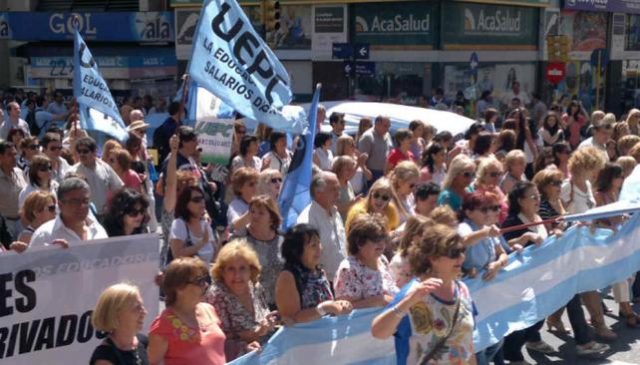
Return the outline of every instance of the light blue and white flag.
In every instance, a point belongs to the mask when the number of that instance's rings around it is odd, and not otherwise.
[[[98,66],[96,62],[83,39],[78,31],[76,31],[74,45],[74,78],[73,82],[74,96],[78,104],[81,124],[82,129],[97,131],[110,135],[123,142],[128,138],[128,133],[121,117],[117,106],[105,81],[98,70]]]
[[[396,365],[394,339],[390,338],[386,340],[378,340],[370,334],[371,322],[380,311],[380,309],[355,310],[349,315],[338,317],[326,317],[314,322],[296,325],[279,330],[268,342],[261,351],[248,354],[230,363],[234,365],[260,365],[264,364],[295,365],[305,364],[310,365],[330,364],[351,365]]]
[[[287,229],[294,225],[300,212],[311,203],[310,188],[312,177],[313,151],[317,125],[316,121],[317,115],[317,109],[320,97],[321,85],[317,84],[313,97],[309,112],[309,121],[308,126],[303,133],[297,139],[294,153],[280,193],[279,201],[280,211],[283,218],[283,229]]]
[[[286,107],[292,100],[289,74],[275,55],[254,29],[249,19],[235,0],[205,0],[193,42],[193,49],[188,70],[189,76],[201,86],[217,96],[244,116],[255,121],[266,124],[277,130],[295,133],[300,133],[305,129],[306,117],[301,107]]]

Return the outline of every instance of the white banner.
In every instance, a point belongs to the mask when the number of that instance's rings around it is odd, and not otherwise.
[[[138,285],[148,313],[143,331],[147,330],[150,323],[158,314],[158,288],[153,282],[159,266],[158,239],[157,234],[150,234],[98,240],[66,249],[47,248],[29,251],[23,254],[7,253],[0,254],[0,363],[19,365],[48,364],[87,364],[95,347],[101,342],[91,324],[91,313],[101,292],[110,285],[123,281]]]

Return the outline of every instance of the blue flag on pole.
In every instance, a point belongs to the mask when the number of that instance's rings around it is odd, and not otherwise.
[[[123,142],[128,138],[128,133],[121,117],[117,106],[105,81],[98,70],[98,66],[78,30],[75,31],[74,51],[74,78],[73,82],[74,96],[78,104],[82,129],[98,131],[110,135]]]
[[[298,216],[303,209],[311,203],[310,188],[312,177],[312,170],[314,142],[316,131],[317,108],[319,104],[321,85],[317,84],[309,111],[309,121],[308,126],[303,134],[299,136],[290,166],[285,178],[279,199],[280,210],[283,218],[283,227],[285,230],[294,225]]]
[[[235,0],[206,0],[203,6],[193,42],[193,51],[188,70],[189,76],[196,82],[249,119],[266,124],[277,130],[301,134],[306,123],[306,117],[301,107],[285,108],[292,100],[289,74],[275,55],[254,29],[249,19]]]

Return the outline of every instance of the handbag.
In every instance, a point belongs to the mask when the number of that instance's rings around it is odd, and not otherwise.
[[[438,351],[442,349],[447,340],[451,335],[457,323],[459,315],[459,310],[461,301],[460,298],[460,290],[458,282],[456,282],[456,288],[458,289],[458,293],[456,301],[456,306],[451,328],[445,337],[441,338],[433,348],[428,352],[423,353],[419,359],[417,363],[420,365],[427,365],[428,361],[432,359]]]

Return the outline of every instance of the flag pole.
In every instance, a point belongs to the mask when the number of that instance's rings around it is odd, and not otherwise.
[[[182,97],[180,102],[179,115],[181,115],[184,113],[186,100],[187,100],[187,92],[188,88],[187,87],[189,80],[189,75],[185,73],[182,77],[183,82],[182,87]]]
[[[511,232],[543,224],[554,223],[558,222],[559,218],[563,218],[560,216],[556,216],[551,218],[544,220],[513,226],[508,227],[501,229],[500,230],[500,234],[510,233]]]

